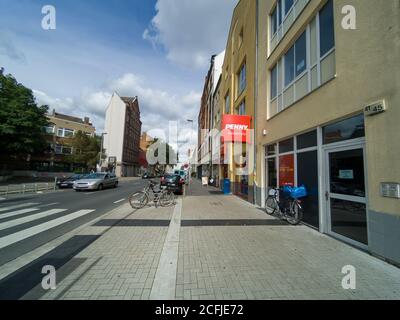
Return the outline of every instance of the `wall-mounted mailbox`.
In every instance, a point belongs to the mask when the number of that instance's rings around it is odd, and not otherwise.
[[[381,183],[381,194],[384,198],[385,197],[400,199],[400,183],[392,183],[384,182],[386,183]]]

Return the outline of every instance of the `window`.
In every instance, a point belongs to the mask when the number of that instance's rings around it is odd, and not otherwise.
[[[293,5],[294,0],[285,0],[285,12],[284,10],[285,14],[284,15],[286,16],[292,7]]]
[[[333,5],[333,1],[329,0],[327,4],[322,8],[319,14],[320,34],[320,56],[322,57],[333,48],[335,44],[334,35],[334,28]]]
[[[245,100],[243,100],[240,104],[237,109],[237,114],[240,115],[246,115],[246,113]]]
[[[246,86],[246,65],[245,62],[242,66],[238,75],[238,96],[243,92]]]
[[[225,112],[226,114],[230,114],[230,97],[229,93],[228,93],[225,98]]]
[[[70,129],[60,128],[59,128],[57,132],[57,135],[60,137],[72,137],[74,135],[74,131]]]
[[[295,45],[295,57],[296,73],[296,77],[306,70],[307,66],[306,58],[307,56],[307,49],[306,32],[304,32],[296,42]]]
[[[290,139],[279,142],[279,152],[280,154],[284,153],[291,152],[294,150],[294,142],[293,138],[290,138]]]
[[[277,85],[278,67],[277,65],[272,69],[271,74],[271,100],[275,98],[276,98],[277,94]]]
[[[58,154],[62,154],[62,145],[58,145],[57,143],[55,150],[55,153]]]
[[[310,132],[297,136],[297,148],[298,150],[302,149],[305,149],[318,146],[317,145],[317,130],[316,132],[315,130]]]
[[[62,149],[62,154],[67,155],[71,155],[72,153],[72,149],[71,147],[63,146]]]
[[[53,126],[45,126],[44,128],[46,133],[49,134],[54,134],[55,127]]]
[[[294,73],[295,75],[294,68],[294,55],[295,51],[294,50],[294,46],[285,54],[284,59],[285,79],[285,86],[287,86],[293,82],[294,78]]]
[[[271,29],[271,36],[274,36],[278,29],[278,6],[276,6],[272,13],[270,17]]]
[[[271,145],[268,145],[266,148],[267,157],[268,156],[273,156],[277,154],[277,145],[275,144]]]
[[[362,114],[355,117],[338,122],[327,126],[323,128],[323,134],[324,144],[327,144],[342,141],[354,139],[364,137],[365,135],[364,115]]]

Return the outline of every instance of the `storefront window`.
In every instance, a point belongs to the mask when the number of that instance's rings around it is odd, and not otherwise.
[[[276,188],[278,184],[277,181],[277,174],[276,163],[276,159],[274,156],[273,158],[269,158],[267,161],[267,166],[268,166],[267,170],[268,174],[268,185],[269,189],[271,187]]]
[[[323,143],[327,144],[364,137],[365,136],[365,132],[364,115],[362,114],[355,117],[339,122],[327,126],[323,128]]]
[[[297,137],[297,149],[303,149],[315,147],[317,146],[317,131],[314,130],[314,131],[309,132],[301,135]]]
[[[290,155],[286,155],[282,156],[279,157],[279,182],[280,186],[290,185],[293,186],[295,185],[294,172],[294,156],[295,155],[291,154]]]
[[[277,154],[277,145],[275,144],[271,145],[268,145],[266,148],[267,156],[273,156]]]
[[[293,138],[279,142],[279,152],[280,154],[294,151],[294,143]]]

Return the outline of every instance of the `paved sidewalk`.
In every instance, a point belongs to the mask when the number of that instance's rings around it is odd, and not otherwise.
[[[388,264],[365,253],[304,226],[293,227],[272,218],[250,204],[234,196],[224,196],[213,187],[203,187],[195,180],[183,198],[179,198],[177,206],[168,208],[147,207],[134,213],[127,203],[94,224],[81,230],[77,236],[96,237],[57,270],[57,290],[44,292],[39,285],[24,296],[24,299],[231,299],[400,299],[400,269]],[[346,264],[356,267],[356,290],[344,290],[341,285],[344,275],[340,272]]]

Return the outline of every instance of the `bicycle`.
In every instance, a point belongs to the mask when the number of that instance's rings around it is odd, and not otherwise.
[[[159,190],[155,190],[155,188],[158,184],[150,180],[148,184],[143,191],[136,192],[130,195],[129,202],[132,208],[137,209],[142,209],[148,204],[151,199],[157,209],[158,206],[169,206],[175,204],[175,197],[174,193],[166,188],[160,188]]]
[[[280,217],[280,219],[285,220],[292,225],[296,225],[300,223],[302,219],[303,215],[303,209],[300,198],[306,197],[307,193],[305,187],[303,186],[297,188],[286,186],[283,188],[272,188],[269,190],[265,205],[265,209],[267,214]],[[283,192],[283,201],[280,201],[279,196],[279,192]]]

